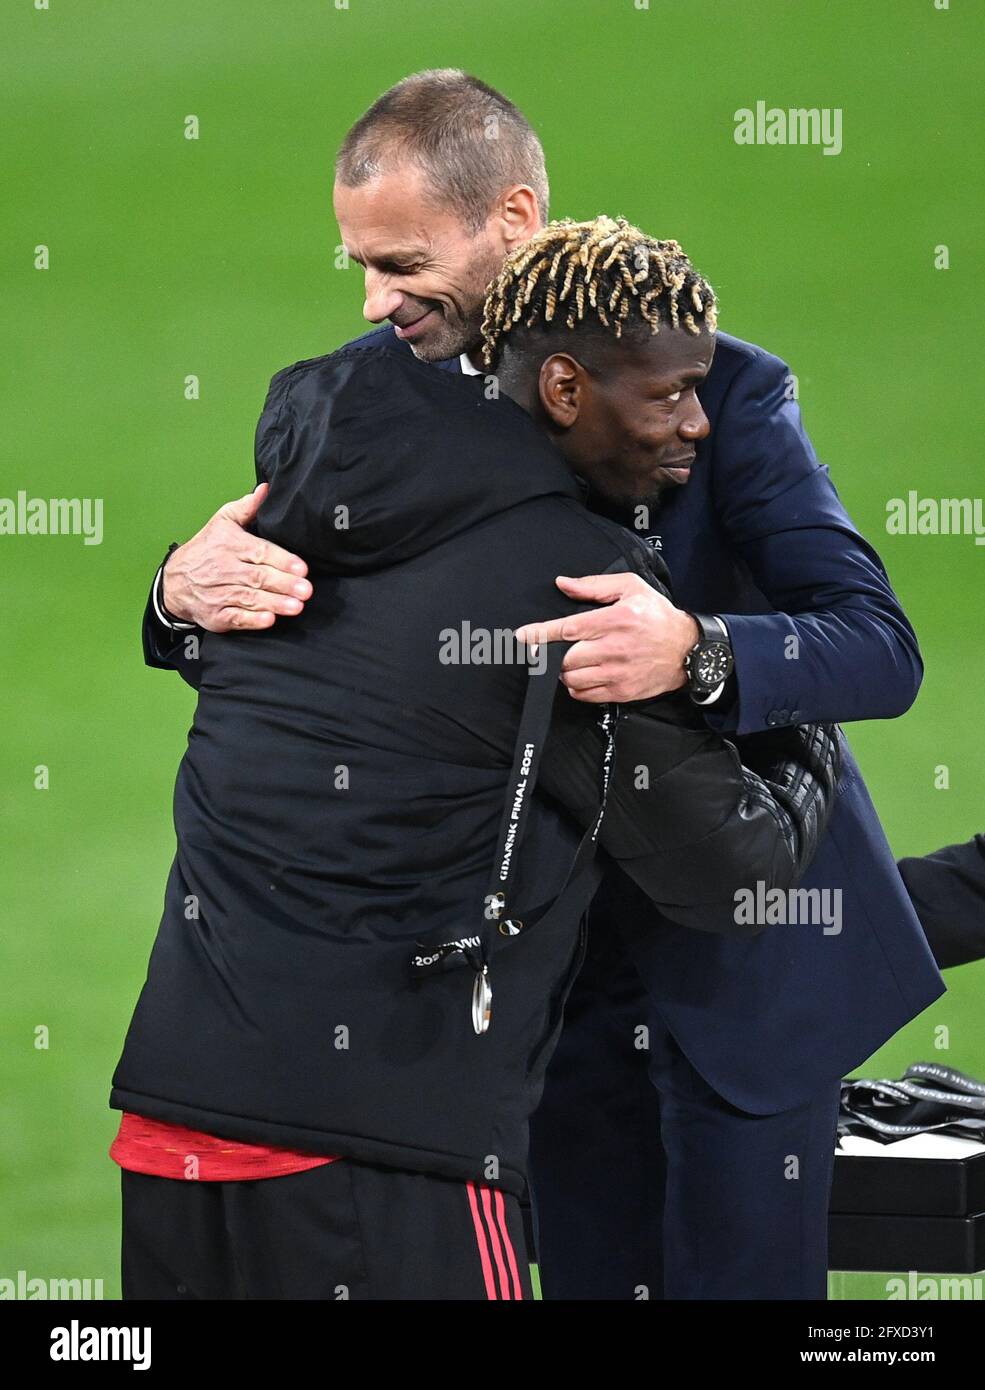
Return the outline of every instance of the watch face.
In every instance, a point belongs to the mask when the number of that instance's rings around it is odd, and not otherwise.
[[[714,687],[722,683],[730,673],[732,662],[731,650],[726,642],[710,642],[701,648],[696,657],[695,665],[697,678],[703,686]]]

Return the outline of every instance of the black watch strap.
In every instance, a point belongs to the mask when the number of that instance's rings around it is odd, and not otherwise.
[[[698,626],[700,634],[699,642],[730,642],[724,630],[724,626],[713,616],[688,611],[689,615],[693,618]]]
[[[710,695],[721,687],[731,674],[734,667],[731,642],[723,623],[713,616],[691,612],[691,616],[697,624],[700,636],[698,641],[685,657],[684,666],[691,695],[699,699]],[[710,665],[715,673],[713,679],[706,668]]]

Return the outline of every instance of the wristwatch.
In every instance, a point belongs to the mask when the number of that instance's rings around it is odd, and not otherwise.
[[[731,644],[725,624],[717,617],[690,612],[699,629],[700,635],[698,641],[685,656],[683,664],[691,697],[699,703],[709,703],[718,697],[724,684],[734,669],[734,659]]]

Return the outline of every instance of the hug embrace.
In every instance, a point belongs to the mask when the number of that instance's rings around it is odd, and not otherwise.
[[[827,1212],[841,1079],[944,989],[840,723],[903,713],[923,673],[916,640],[875,553],[852,524],[807,438],[780,359],[719,329],[717,296],[677,242],[653,237],[620,216],[550,222],[543,149],[521,111],[477,78],[442,69],[414,75],[384,94],[348,132],[336,162],[335,207],[348,256],[366,270],[366,318],[384,327],[274,375],[256,433],[257,492],[222,511],[157,571],[144,618],[145,657],[194,684],[199,700],[173,799],[177,846],[158,935],[109,1101],[124,1114],[111,1153],[122,1169],[125,1298],[518,1299],[532,1296],[521,1199],[531,1197],[545,1298],[824,1298]],[[798,889],[839,903],[839,929],[741,908]],[[448,632],[516,634],[487,660],[449,659]]]

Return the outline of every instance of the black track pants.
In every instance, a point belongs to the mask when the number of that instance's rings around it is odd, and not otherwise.
[[[188,1181],[123,1171],[122,1285],[124,1299],[465,1300],[531,1299],[532,1294],[521,1212],[516,1197],[476,1184],[381,1168],[341,1159],[300,1173],[257,1180],[220,1182]]]

